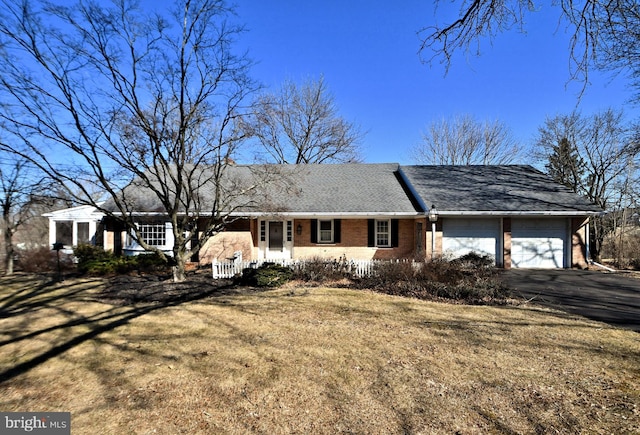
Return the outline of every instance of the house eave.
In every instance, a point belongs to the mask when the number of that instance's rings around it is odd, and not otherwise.
[[[316,218],[320,217],[341,218],[351,218],[378,217],[382,216],[387,217],[423,217],[425,213],[417,212],[329,212],[297,212],[275,211],[269,212],[243,212],[223,213],[221,214],[236,217],[249,217],[256,218],[268,216],[286,216],[300,219],[305,218]],[[132,216],[141,217],[164,217],[167,213],[157,212],[135,212]],[[117,212],[112,214],[118,216],[123,214]],[[202,218],[210,215],[201,214]]]
[[[438,210],[438,215],[443,217],[462,216],[543,216],[575,216],[598,215],[604,214],[604,212],[589,211],[581,210],[555,211],[489,211],[456,210]]]

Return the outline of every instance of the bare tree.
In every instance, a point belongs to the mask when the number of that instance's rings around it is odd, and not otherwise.
[[[428,130],[423,136],[423,141],[412,150],[413,157],[416,162],[422,164],[437,164],[460,165],[483,164],[505,164],[512,163],[519,158],[520,149],[506,126],[499,121],[487,122],[479,122],[469,115],[463,115],[450,120],[444,118],[439,121],[434,121],[428,126]]]
[[[34,173],[25,159],[3,156],[0,160],[0,210],[2,214],[2,219],[0,223],[0,230],[3,234],[4,256],[4,275],[12,275],[14,271],[14,259],[16,252],[14,237],[17,231],[37,216],[38,206],[44,204],[48,199],[44,194],[45,187],[43,180]]]
[[[238,124],[246,109],[249,96],[258,89],[247,73],[251,64],[244,54],[235,52],[234,44],[243,29],[229,21],[232,11],[223,0],[183,0],[174,3],[172,10],[154,13],[128,0],[115,0],[107,5],[91,0],[68,5],[26,0],[18,3],[2,0],[0,14],[0,92],[3,103],[0,119],[12,141],[1,146],[22,156],[66,189],[76,203],[93,205],[112,218],[120,220],[145,250],[163,252],[147,243],[136,225],[136,207],[140,205],[140,191],[153,203],[154,213],[169,221],[173,232],[174,280],[184,280],[186,262],[212,234],[224,228],[238,204],[256,184],[228,179],[226,170],[245,137]],[[198,237],[194,238],[194,222],[198,223]],[[206,201],[202,200],[201,189],[208,192]]]
[[[565,24],[571,35],[568,51],[571,62],[570,77],[587,85],[590,66],[615,69],[619,71],[631,71],[637,80],[640,76],[640,8],[636,0],[605,1],[601,0],[560,0],[551,4],[558,9],[560,16],[559,25]],[[449,68],[454,52],[474,49],[476,54],[480,54],[480,40],[485,37],[492,39],[501,33],[516,26],[521,31],[525,31],[527,14],[541,10],[540,2],[532,0],[463,0],[459,3],[459,12],[456,18],[446,24],[426,27],[419,32],[422,39],[421,54],[430,62],[437,58]],[[640,85],[636,80],[636,87]]]
[[[629,136],[630,130],[624,121],[623,112],[609,109],[591,116],[584,116],[576,112],[566,115],[560,115],[547,119],[539,129],[539,133],[535,143],[537,157],[548,165],[558,158],[563,143],[568,143],[575,152],[572,159],[563,159],[566,178],[556,180],[570,186],[575,192],[584,196],[593,203],[610,212],[624,207],[623,202],[629,199],[626,193],[631,191],[630,184],[635,177],[635,161],[639,151]],[[604,238],[611,229],[607,217],[597,217],[592,219],[590,245],[592,257],[598,259]],[[581,168],[574,168],[578,163]]]
[[[355,162],[360,160],[359,143],[363,136],[357,126],[340,117],[333,97],[329,92],[322,77],[317,81],[308,81],[299,86],[291,81],[285,81],[279,92],[262,94],[255,102],[252,120],[246,127],[258,141],[267,162],[274,163],[294,163],[299,164],[316,163]]]

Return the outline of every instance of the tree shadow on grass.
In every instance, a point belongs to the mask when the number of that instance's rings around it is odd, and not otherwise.
[[[227,296],[255,290],[233,286],[232,281],[222,280],[213,281],[210,277],[192,277],[185,282],[176,283],[153,276],[139,277],[128,276],[103,279],[73,280],[61,283],[41,277],[22,277],[0,280],[0,288],[5,287],[4,291],[0,289],[0,318],[24,316],[24,322],[18,324],[14,331],[5,331],[6,339],[0,341],[0,349],[8,345],[35,338],[51,332],[66,330],[73,327],[82,326],[88,327],[88,331],[80,334],[74,334],[39,354],[0,372],[0,384],[10,380],[71,349],[106,332],[126,324],[132,320],[157,310],[211,297]],[[54,310],[68,320],[30,332],[24,332],[30,323],[28,315],[45,309]],[[96,303],[106,304],[108,308],[91,314],[83,314],[78,310],[66,308],[73,302]]]

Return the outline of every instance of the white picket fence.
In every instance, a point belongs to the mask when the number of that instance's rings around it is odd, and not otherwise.
[[[258,268],[266,262],[273,263],[294,268],[303,268],[305,264],[305,260],[278,259],[242,261],[236,260],[223,261],[221,262],[214,259],[212,263],[212,274],[214,279],[234,278],[232,277],[242,274],[242,271],[247,268]],[[349,260],[342,260],[334,262],[336,266],[344,270],[348,271],[350,275],[357,277],[362,277],[371,275],[376,265],[382,263],[390,261],[391,260],[370,260],[353,259]],[[397,262],[412,261],[410,260],[392,260]],[[413,262],[415,267],[417,263]]]

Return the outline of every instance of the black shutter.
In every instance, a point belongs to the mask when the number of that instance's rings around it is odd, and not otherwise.
[[[368,247],[375,247],[375,220],[373,219],[368,219]]]
[[[310,221],[311,223],[311,243],[318,243],[317,232],[318,234],[318,222],[315,218]]]
[[[333,222],[334,230],[334,243],[340,243],[341,241],[341,220],[339,219],[334,219],[334,224]]]
[[[398,247],[399,245],[399,220],[397,219],[392,219],[391,222],[391,246],[394,247]]]

